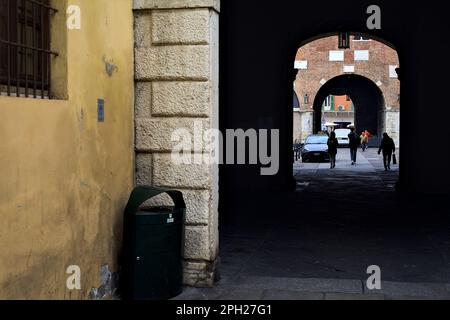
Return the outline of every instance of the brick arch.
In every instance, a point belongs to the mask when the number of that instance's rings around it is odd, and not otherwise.
[[[350,74],[341,72],[342,73],[337,73],[331,74],[326,78],[322,78],[325,80],[322,84],[320,82],[313,87],[314,89],[312,93],[308,95],[310,103],[311,105],[312,101],[316,101],[317,94],[320,90],[324,86],[329,82],[339,77],[347,75],[352,75],[361,77],[365,78],[369,80],[376,85],[377,85],[383,96],[384,97],[389,95],[389,93],[384,87],[383,89],[383,85],[379,86],[377,84],[378,81],[377,78],[371,75],[365,74],[367,73],[355,72]],[[385,101],[384,109],[386,109],[388,105],[387,101],[386,103]],[[298,97],[299,95],[299,89],[296,89],[296,93]],[[398,103],[398,109],[400,109],[400,105]],[[392,102],[392,98],[391,96],[391,100]]]
[[[324,99],[329,95],[348,95],[354,103],[355,107],[355,122],[357,131],[369,130],[373,135],[381,135],[385,130],[385,123],[381,114],[386,110],[386,105],[384,95],[380,87],[372,80],[363,76],[355,74],[348,75],[342,74],[331,79],[321,87],[317,93],[313,103],[314,117],[314,132],[321,131],[322,106]]]
[[[298,50],[295,58],[297,71],[294,83],[294,90],[302,102],[309,102],[301,104],[300,117],[302,126],[300,140],[304,140],[306,136],[314,131],[314,115],[313,104],[320,89],[330,80],[343,75],[348,74],[365,77],[377,85],[381,91],[385,102],[380,113],[380,119],[383,124],[379,126],[379,130],[384,130],[386,122],[388,131],[391,131],[399,143],[399,117],[400,105],[399,101],[400,89],[400,83],[393,71],[400,66],[399,56],[394,46],[388,42],[368,34],[362,34],[363,36],[370,37],[371,41],[354,41],[355,33],[351,33],[350,49],[338,49],[338,32],[323,34],[304,41]],[[307,94],[308,99],[304,99]]]

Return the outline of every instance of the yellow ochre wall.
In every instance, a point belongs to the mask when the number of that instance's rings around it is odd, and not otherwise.
[[[0,96],[0,299],[87,299],[91,290],[101,286],[100,269],[107,264],[111,271],[117,271],[117,258],[122,232],[122,213],[133,185],[133,131],[133,33],[132,0],[54,0],[52,4],[61,10],[54,17],[52,47],[61,53],[54,61],[54,86],[59,99],[53,101]],[[79,5],[81,9],[82,30],[67,30],[65,24],[67,4]],[[71,265],[80,265],[82,290],[69,291],[66,287],[66,268]],[[97,123],[97,98],[105,99],[105,123]]]

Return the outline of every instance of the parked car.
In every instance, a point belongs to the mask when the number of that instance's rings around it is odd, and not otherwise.
[[[349,145],[349,140],[348,136],[351,132],[351,130],[349,129],[336,129],[334,132],[336,133],[336,137],[340,146],[344,147],[348,147]]]
[[[327,142],[328,142],[328,135],[310,135],[306,140],[302,149],[301,155],[303,163],[304,162],[317,160],[315,161],[326,161],[324,162],[330,161]]]

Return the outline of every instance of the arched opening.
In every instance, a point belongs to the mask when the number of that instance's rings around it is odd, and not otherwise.
[[[298,161],[305,162],[316,160],[327,162],[330,158],[327,143],[322,139],[322,148],[316,145],[308,146],[308,138],[323,134],[329,135],[334,131],[338,137],[340,147],[351,147],[355,149],[355,144],[362,146],[362,151],[371,151],[359,158],[364,161],[375,160],[377,148],[381,147],[383,134],[389,133],[398,150],[400,134],[400,83],[397,72],[400,65],[398,54],[392,45],[363,33],[348,33],[349,43],[343,48],[339,40],[343,37],[336,33],[331,33],[309,39],[298,49],[295,60],[296,78],[294,82],[294,90],[297,96],[302,98],[300,107],[294,110],[293,132],[294,136],[294,177],[298,172]],[[378,157],[378,163],[372,163],[376,168],[381,162],[387,171],[391,170],[391,164]],[[339,161],[344,161],[345,157],[338,151]],[[351,160],[353,166],[357,161]]]
[[[334,122],[339,125],[344,125],[348,122],[355,125],[356,132],[361,132],[367,130],[375,137],[379,137],[386,131],[382,117],[385,107],[385,100],[382,92],[378,86],[371,80],[365,77],[358,75],[352,74],[338,76],[325,83],[320,89],[317,94],[313,104],[314,116],[314,134],[324,130],[324,124]],[[350,108],[342,103],[334,103],[333,98],[336,97],[343,98],[351,102]],[[324,103],[332,97],[331,101],[325,107],[330,107],[329,111],[324,109]],[[335,115],[343,112],[340,119],[350,120],[348,121],[338,121],[339,117],[332,117]],[[324,116],[328,113],[328,117]]]
[[[371,33],[372,43],[377,42],[394,51],[396,60],[385,67],[386,79],[373,78],[355,69],[342,67],[353,65],[342,61],[338,71],[328,77],[310,77],[314,85],[304,91],[296,84],[295,91],[300,108],[292,98],[292,84],[304,68],[311,68],[314,63],[296,55],[298,49],[325,37],[336,37],[339,30],[368,31],[362,15],[366,8],[358,5],[329,1],[321,2],[291,2],[282,6],[269,6],[251,1],[236,1],[231,5],[225,4],[223,13],[232,12],[232,19],[225,20],[222,30],[229,32],[223,42],[221,128],[280,128],[280,173],[275,177],[261,177],[256,167],[221,167],[221,216],[227,222],[221,224],[222,270],[226,280],[238,278],[238,284],[287,278],[293,289],[297,280],[306,278],[366,280],[368,265],[381,266],[384,280],[396,282],[448,282],[449,273],[440,261],[441,234],[447,234],[448,222],[443,211],[433,210],[418,198],[403,198],[393,191],[394,181],[387,175],[374,175],[375,168],[365,174],[358,173],[346,181],[346,195],[342,196],[341,188],[335,188],[335,182],[341,178],[332,175],[322,184],[306,181],[300,182],[296,189],[310,189],[301,195],[285,190],[293,184],[292,145],[303,136],[293,138],[293,118],[298,117],[300,135],[313,133],[315,93],[335,77],[350,74],[366,77],[383,92],[384,109],[377,119],[377,128],[385,127],[391,133],[400,127],[400,83],[402,98],[402,153],[401,190],[446,190],[444,177],[448,177],[448,170],[437,163],[425,168],[422,163],[437,162],[431,157],[417,157],[432,146],[436,148],[439,142],[424,134],[434,126],[432,113],[424,106],[432,104],[444,115],[449,114],[433,93],[445,86],[445,81],[437,81],[438,68],[429,67],[429,62],[438,57],[446,62],[444,44],[437,39],[443,32],[433,32],[438,24],[443,31],[443,22],[420,26],[433,40],[428,45],[439,50],[431,50],[417,39],[417,30],[405,33],[403,27],[412,17],[419,20],[423,15],[392,1],[383,4],[383,29]],[[330,169],[320,170],[316,167],[302,172],[322,174]],[[345,49],[344,58],[352,59],[353,49]],[[393,93],[384,93],[391,84],[399,88]],[[401,64],[402,72],[400,82],[395,71]],[[371,189],[374,185],[387,187],[382,191]],[[438,246],[431,244],[429,238],[438,241]],[[439,126],[438,131],[444,136],[443,129]],[[428,233],[423,235],[424,225]],[[429,251],[422,248],[435,248]]]

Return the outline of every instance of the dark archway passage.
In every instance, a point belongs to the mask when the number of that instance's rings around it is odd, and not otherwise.
[[[446,126],[436,126],[437,118],[450,118],[450,109],[441,103],[440,93],[446,92],[447,82],[444,77],[450,72],[450,63],[446,57],[450,45],[443,40],[449,32],[444,5],[436,1],[408,6],[398,2],[386,1],[378,2],[383,11],[383,26],[381,30],[367,31],[365,11],[373,2],[365,1],[346,3],[332,1],[310,2],[286,1],[277,6],[274,2],[229,0],[221,4],[221,95],[220,118],[222,130],[237,128],[280,129],[280,171],[276,176],[264,177],[260,175],[260,166],[222,166],[220,170],[220,199],[222,272],[226,283],[238,283],[237,287],[245,287],[250,282],[264,286],[277,281],[286,285],[300,283],[297,278],[364,279],[368,265],[380,264],[388,281],[411,282],[432,282],[442,285],[450,280],[448,243],[450,220],[439,194],[450,194],[448,164],[429,158],[416,157],[431,149],[442,150],[442,158],[448,159],[449,148],[442,149],[440,139],[429,139],[428,131],[437,136],[448,137]],[[395,46],[401,62],[401,102],[404,107],[401,117],[402,129],[401,145],[402,149],[400,184],[403,194],[392,193],[392,179],[382,175],[369,158],[366,163],[372,177],[374,170],[378,179],[376,185],[386,189],[356,190],[350,198],[305,180],[302,194],[292,192],[292,103],[292,84],[297,73],[292,64],[299,45],[319,35],[335,34],[336,30],[369,33],[378,39],[384,39]],[[310,175],[321,174],[321,169],[311,168]],[[440,61],[439,68],[430,67],[430,61]],[[426,45],[417,39],[427,39]],[[362,189],[367,184],[359,183]]]
[[[342,75],[334,78],[323,85],[317,94],[314,103],[314,132],[321,132],[322,118],[322,106],[323,102],[327,96],[332,95],[339,96],[346,95],[350,97],[354,103],[355,107],[355,122],[356,132],[360,132],[367,130],[376,136],[381,135],[384,128],[382,120],[380,116],[384,109],[384,99],[381,91],[373,81],[362,76],[351,74],[353,75]]]
[[[230,0],[223,2],[221,7],[220,112],[220,130],[240,128],[267,129],[275,128],[280,129],[280,172],[275,176],[260,176],[260,166],[221,166],[220,173],[221,218],[237,220],[249,214],[248,209],[243,209],[242,204],[272,199],[272,194],[292,190],[292,135],[292,85],[297,73],[293,65],[299,46],[319,35],[334,34],[338,31],[349,31],[369,34],[375,39],[383,39],[394,46],[401,62],[401,104],[405,107],[401,115],[402,131],[401,143],[402,151],[400,179],[401,188],[406,192],[419,192],[435,194],[449,194],[450,171],[445,163],[436,164],[433,158],[419,158],[416,154],[426,154],[430,149],[441,150],[443,159],[449,158],[449,148],[442,149],[440,139],[430,140],[426,132],[433,132],[435,136],[448,137],[447,126],[436,125],[436,120],[450,118],[450,109],[443,104],[439,93],[448,91],[446,77],[450,70],[450,64],[446,56],[450,45],[443,40],[450,30],[446,22],[444,4],[435,1],[408,6],[392,1],[379,1],[383,15],[382,30],[368,30],[366,9],[374,3],[367,1],[358,1],[350,3],[343,3],[327,0],[316,2],[303,2],[287,0],[277,6],[274,2],[250,0],[246,1]],[[439,61],[439,67],[430,67],[430,61]],[[426,45],[416,39],[427,39]],[[259,214],[250,206],[251,213]],[[299,13],[308,13],[302,15],[299,20]]]

